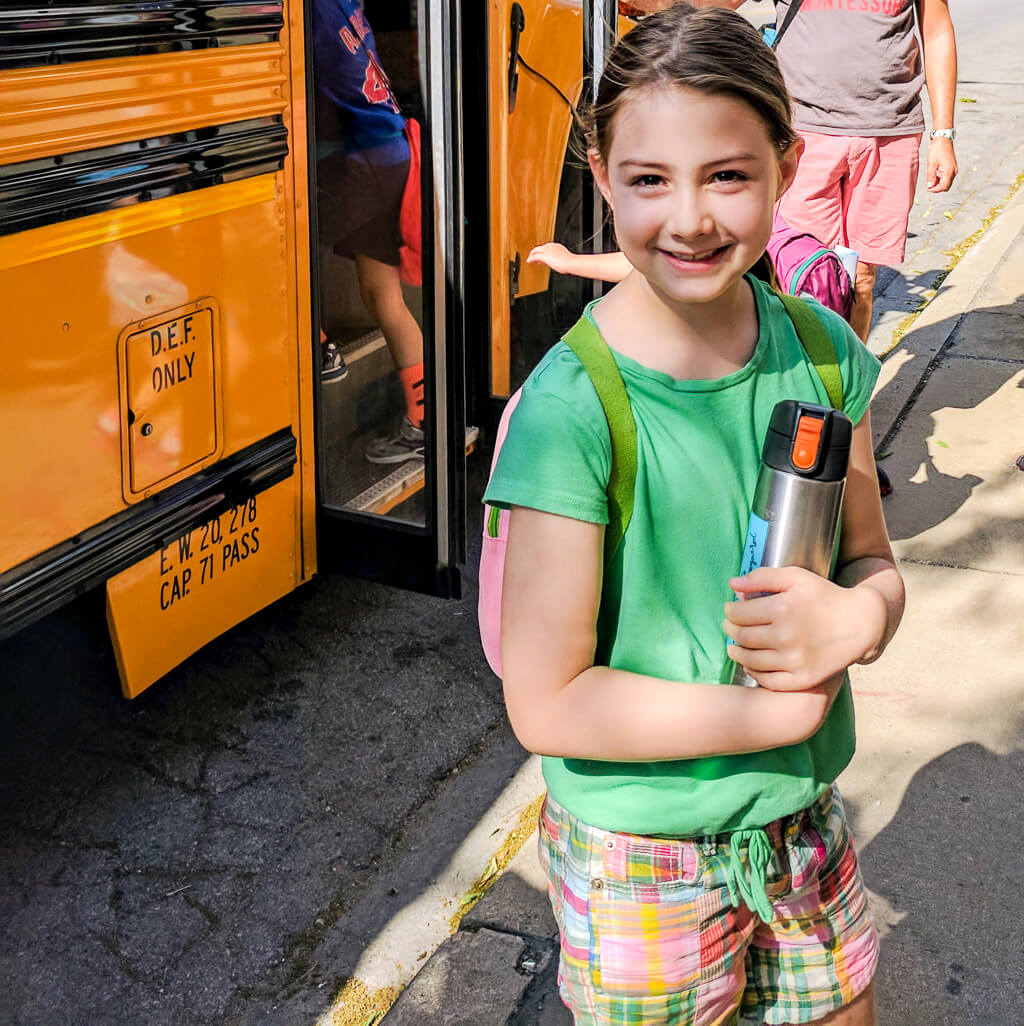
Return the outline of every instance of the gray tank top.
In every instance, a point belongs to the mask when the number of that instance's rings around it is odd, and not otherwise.
[[[923,132],[924,124],[920,95],[924,82],[923,62],[916,30],[915,0],[805,0],[778,47],[777,55],[794,104],[794,126],[799,130],[833,135],[892,136]],[[790,0],[776,0],[776,21],[780,26],[790,6]]]

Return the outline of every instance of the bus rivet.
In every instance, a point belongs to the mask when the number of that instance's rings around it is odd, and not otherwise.
[[[66,333],[70,330],[70,326],[69,322],[64,322],[62,325],[62,331]]]
[[[146,437],[150,436],[153,432],[153,425],[148,422],[143,424],[140,430],[142,435]]]
[[[145,301],[147,304],[151,304],[153,300],[153,296],[148,294],[145,297]]]

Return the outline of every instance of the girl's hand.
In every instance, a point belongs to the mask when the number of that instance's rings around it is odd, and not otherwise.
[[[562,244],[554,242],[549,242],[533,248],[527,256],[526,263],[539,263],[547,265],[553,271],[564,274],[572,272],[575,255]]]
[[[758,568],[746,576],[729,581],[740,601],[725,603],[724,631],[733,641],[727,652],[764,687],[776,691],[806,690],[830,681],[877,648],[887,628],[887,600],[871,586],[844,588],[800,567]]]

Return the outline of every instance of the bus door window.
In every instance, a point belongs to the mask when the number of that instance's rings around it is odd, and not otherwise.
[[[417,250],[423,232],[416,210],[420,184],[417,130],[424,107],[419,75],[416,0],[313,0],[314,132],[317,189],[318,259],[320,310],[320,448],[321,500],[330,507],[385,515],[422,526],[425,522],[424,484],[427,459],[423,428],[428,394],[424,366],[430,366],[430,338],[424,338],[422,271]]]

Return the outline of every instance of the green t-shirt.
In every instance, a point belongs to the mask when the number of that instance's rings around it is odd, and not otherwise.
[[[634,512],[618,556],[605,570],[595,663],[681,682],[729,683],[733,671],[721,625],[723,603],[733,597],[727,582],[739,569],[765,433],[775,404],[784,398],[829,404],[826,392],[780,300],[762,283],[748,275],[756,300],[760,337],[747,365],[717,380],[679,381],[615,352],[637,426],[638,454]],[[852,699],[847,681],[821,729],[805,743],[758,753],[643,763],[544,758],[544,774],[551,796],[579,819],[606,829],[649,835],[697,836],[760,826],[808,806],[822,794],[852,758],[854,743]],[[588,375],[564,341],[546,354],[525,384],[484,500],[499,507],[522,506],[600,524],[608,523],[606,490],[610,469],[610,441],[606,418]],[[880,365],[839,316],[815,304],[834,345],[844,385],[846,413],[855,424],[867,409]]]

